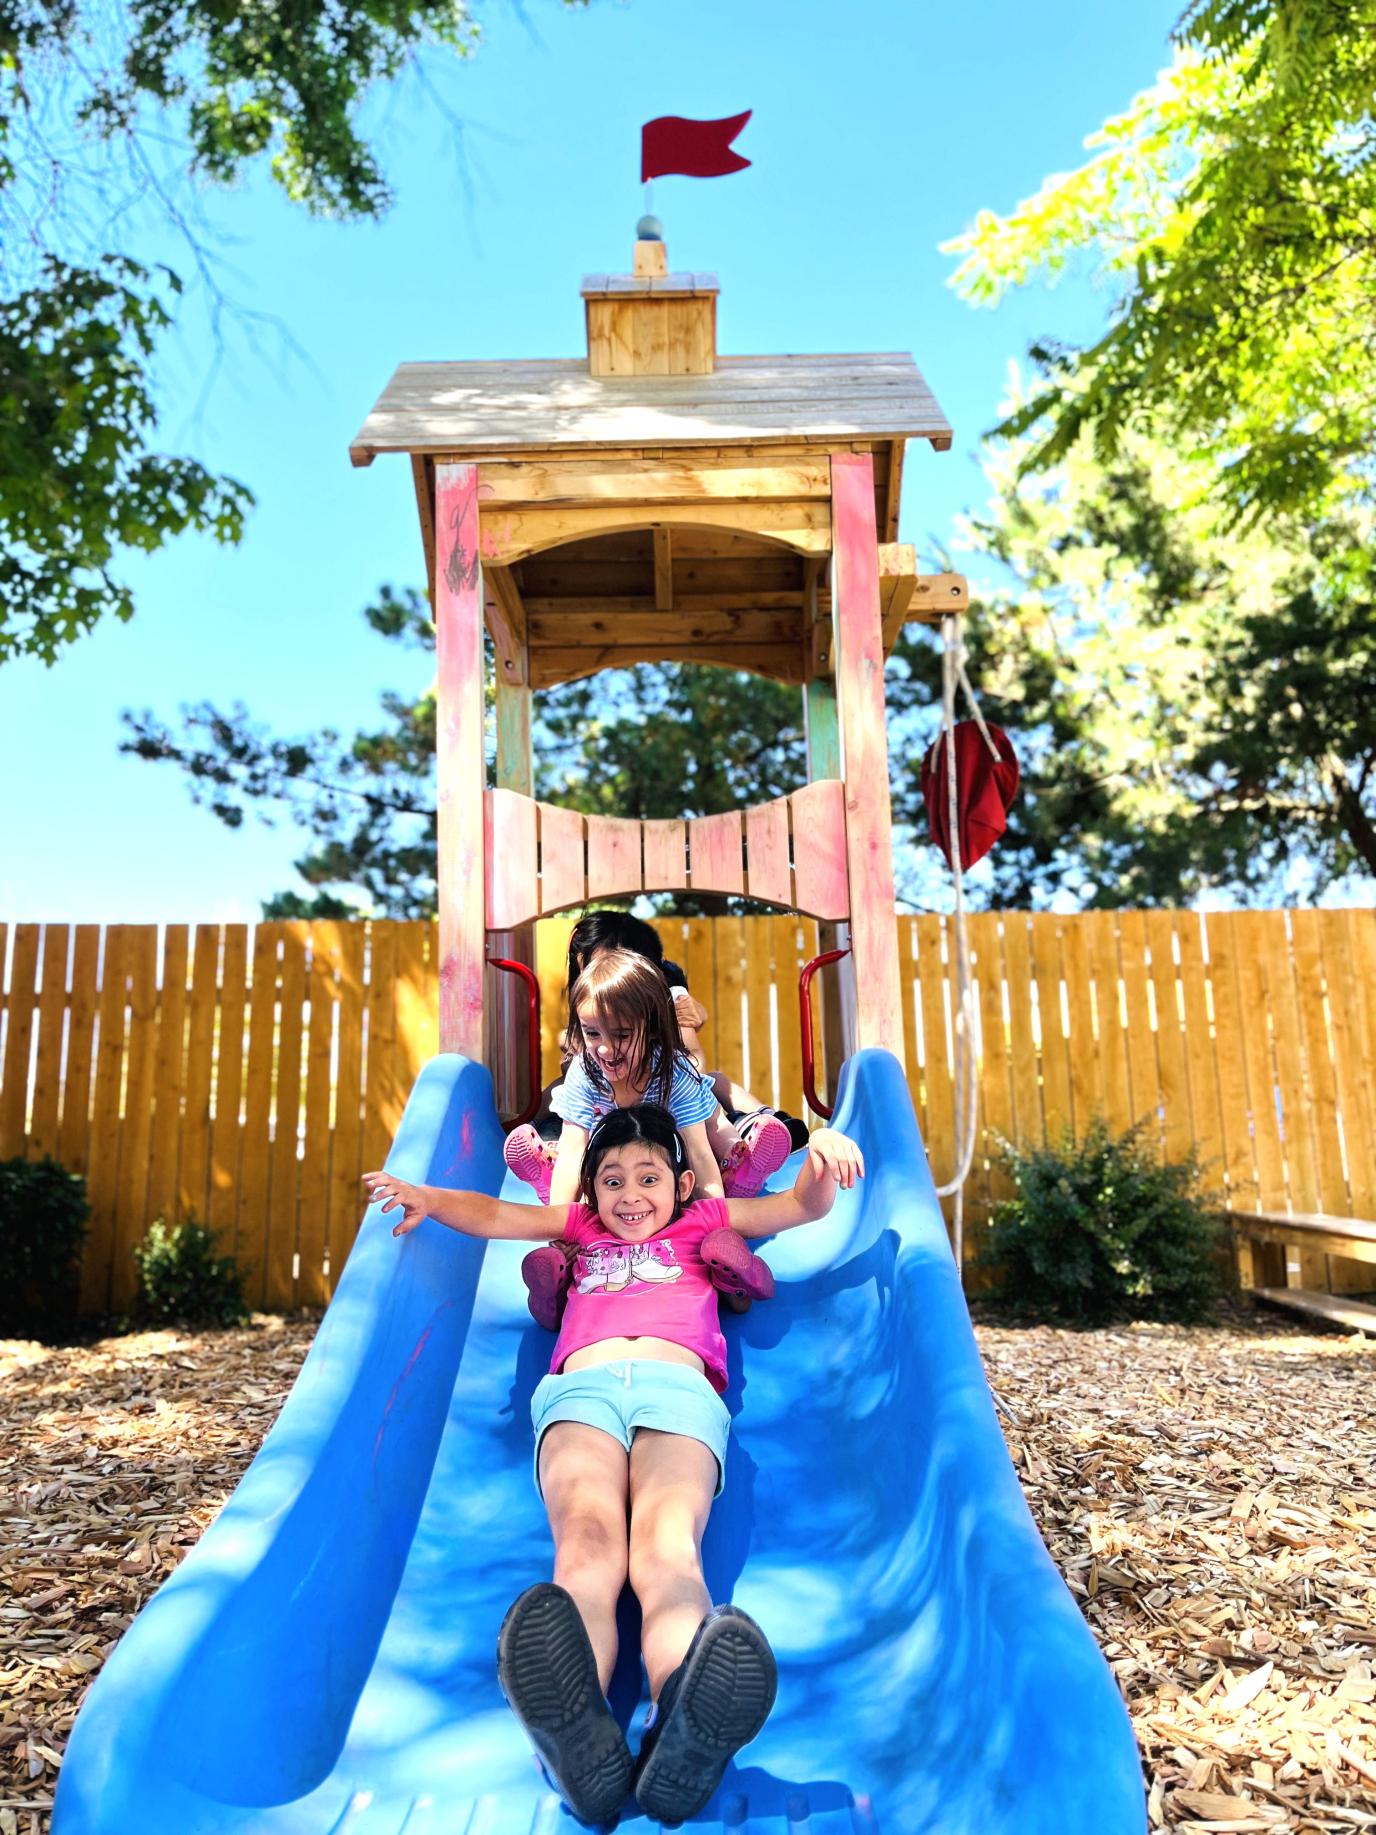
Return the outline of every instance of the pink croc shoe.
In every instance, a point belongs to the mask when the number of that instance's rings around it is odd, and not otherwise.
[[[542,1245],[527,1254],[522,1263],[522,1276],[528,1290],[528,1308],[534,1321],[548,1331],[557,1332],[562,1319],[577,1251],[574,1244],[560,1241]]]
[[[534,1126],[527,1124],[513,1130],[506,1138],[503,1151],[505,1163],[516,1176],[533,1187],[542,1203],[548,1204],[555,1154],[550,1144],[544,1141]]]
[[[722,1167],[724,1192],[727,1196],[750,1197],[758,1195],[768,1177],[783,1165],[793,1150],[788,1127],[775,1115],[765,1109],[737,1124],[738,1144]]]
[[[774,1291],[774,1278],[767,1264],[749,1250],[744,1240],[733,1229],[722,1227],[710,1232],[702,1241],[700,1252],[713,1285],[722,1295],[731,1311],[740,1312],[748,1310],[753,1300],[772,1298]]]

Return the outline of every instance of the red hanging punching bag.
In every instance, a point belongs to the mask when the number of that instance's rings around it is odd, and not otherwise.
[[[999,755],[995,759],[977,722],[963,720],[954,725],[960,860],[965,870],[987,855],[1007,827],[1006,814],[1016,796],[1020,779],[1020,767],[1006,733],[997,725],[985,724]],[[951,863],[947,735],[941,733],[923,758],[920,780],[933,841]]]

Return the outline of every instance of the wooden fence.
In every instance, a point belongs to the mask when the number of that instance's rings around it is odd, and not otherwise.
[[[0,927],[0,1158],[48,1153],[87,1178],[93,1217],[83,1268],[84,1307],[123,1306],[133,1291],[132,1248],[155,1216],[208,1220],[249,1273],[250,1299],[272,1309],[325,1302],[359,1224],[361,1170],[382,1162],[418,1068],[436,1050],[436,931],[428,923]],[[1199,913],[983,914],[970,920],[977,996],[981,1135],[967,1194],[967,1244],[976,1251],[989,1206],[1009,1189],[997,1159],[999,1137],[1028,1145],[1101,1111],[1116,1130],[1146,1117],[1163,1154],[1197,1150],[1209,1185],[1235,1207],[1376,1217],[1376,911]],[[660,922],[665,944],[710,1012],[709,1054],[772,1104],[802,1113],[796,975],[818,946],[812,920],[772,916]],[[938,1181],[949,1176],[953,1151],[951,921],[933,916],[899,919],[908,1080]],[[568,919],[537,926],[546,1078],[555,1074]]]

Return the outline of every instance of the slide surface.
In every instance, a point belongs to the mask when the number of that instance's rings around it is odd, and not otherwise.
[[[131,1627],[99,1676],[75,1726],[57,1794],[54,1835],[572,1835],[577,1826],[546,1787],[494,1679],[495,1634],[511,1598],[550,1569],[551,1543],[531,1477],[530,1397],[553,1343],[526,1315],[518,1244],[479,1244],[428,1222],[401,1243],[372,1208],[280,1419],[220,1517]],[[714,1599],[734,1599],[762,1623],[780,1660],[776,1712],[690,1829],[773,1835],[1140,1835],[1146,1820],[1136,1746],[1112,1677],[1036,1532],[1010,1465],[976,1349],[901,1069],[888,1053],[864,1052],[845,1066],[835,1122],[861,1142],[869,1175],[826,1219],[766,1245],[778,1294],[739,1320],[727,1318],[733,1435],[725,1491],[709,1523],[704,1562]],[[487,1071],[449,1055],[431,1061],[417,1082],[388,1165],[400,1177],[498,1192],[505,1171]],[[613,1701],[639,1738],[640,1678],[629,1606]],[[622,1830],[647,1835],[653,1826],[629,1805]]]

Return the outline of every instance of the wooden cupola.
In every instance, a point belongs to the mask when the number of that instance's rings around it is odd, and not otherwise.
[[[947,576],[918,577],[912,547],[896,541],[905,443],[914,437],[948,449],[952,431],[908,354],[721,356],[716,352],[718,283],[712,274],[670,272],[664,242],[641,240],[631,274],[584,277],[587,355],[566,359],[401,364],[349,449],[356,466],[384,452],[410,455],[433,594],[435,465],[444,461],[477,463],[487,619],[505,682],[541,689],[607,668],[657,660],[712,663],[799,685],[830,672],[831,454],[865,454],[872,462],[885,654],[907,617],[933,617],[964,602],[959,584]]]

